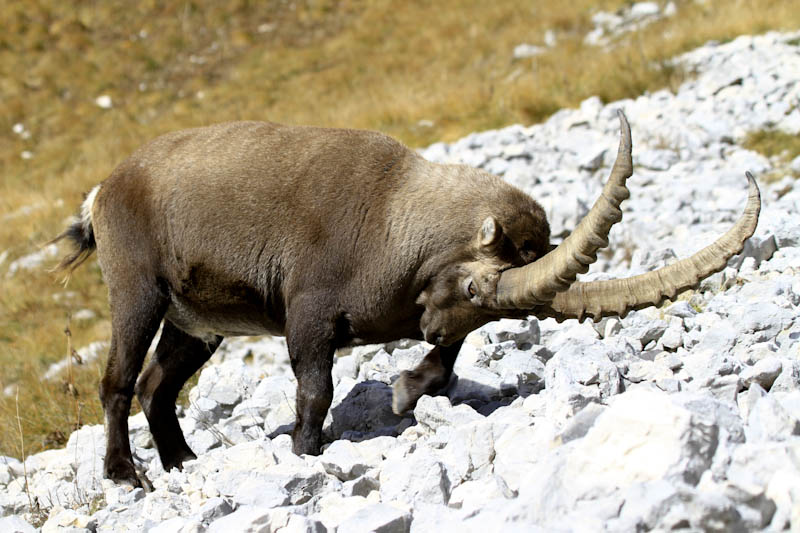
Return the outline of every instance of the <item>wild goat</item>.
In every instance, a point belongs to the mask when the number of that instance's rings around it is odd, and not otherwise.
[[[630,128],[620,111],[621,139],[616,162],[599,199],[572,234],[551,252],[548,223],[543,209],[529,196],[493,175],[467,166],[433,164],[391,138],[376,132],[289,126],[258,122],[235,122],[167,134],[140,148],[87,196],[81,215],[59,238],[68,237],[78,248],[59,265],[74,269],[96,249],[109,294],[112,334],[106,373],[99,388],[108,430],[104,472],[109,479],[140,485],[131,456],[127,420],[134,391],[146,415],[165,470],[195,457],[182,435],[173,405],[183,383],[207,361],[225,336],[271,334],[285,335],[298,386],[293,446],[295,454],[320,453],[322,423],[334,395],[331,374],[334,350],[351,345],[421,337],[435,346],[416,370],[403,372],[393,386],[393,408],[398,414],[412,408],[421,395],[436,393],[448,382],[464,336],[485,323],[503,317],[601,318],[660,303],[724,267],[756,228],[760,206],[759,190],[749,172],[749,199],[743,216],[727,234],[695,255],[656,271],[626,279],[577,283],[574,279],[595,261],[612,225],[621,219],[620,203],[630,195],[624,184],[632,172]],[[163,320],[163,331],[152,361],[137,380],[147,349]]]

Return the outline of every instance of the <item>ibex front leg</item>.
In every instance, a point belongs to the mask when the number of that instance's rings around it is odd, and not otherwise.
[[[393,385],[393,394],[392,407],[395,414],[401,415],[407,411],[413,409],[421,396],[425,394],[434,395],[446,387],[451,377],[455,360],[463,343],[463,339],[448,346],[435,346],[415,369],[408,371],[403,371]]]
[[[333,385],[331,373],[335,346],[336,322],[334,317],[326,316],[325,310],[331,308],[313,296],[302,296],[293,299],[288,312],[286,337],[293,371],[297,380],[297,398],[296,402],[297,420],[292,436],[294,453],[315,455],[319,454],[322,443],[322,425],[333,398]]]

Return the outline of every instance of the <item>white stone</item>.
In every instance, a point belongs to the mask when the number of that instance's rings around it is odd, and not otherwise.
[[[467,405],[452,406],[448,398],[441,396],[432,397],[424,394],[418,401],[414,411],[415,418],[420,426],[429,431],[436,431],[440,426],[459,425],[483,419],[483,416]]]
[[[745,387],[749,387],[753,382],[757,383],[762,387],[767,390],[771,388],[776,379],[780,374],[783,368],[780,359],[773,357],[767,357],[759,361],[754,365],[743,370],[740,376]]]
[[[610,361],[606,353],[607,348],[601,343],[587,343],[579,342],[566,342],[557,353],[546,363],[545,391],[550,400],[547,407],[549,415],[559,417],[570,416],[584,407],[591,401],[600,401],[608,398],[617,393],[619,389],[620,379],[616,365]]]
[[[412,504],[418,501],[429,503],[447,504],[449,497],[448,481],[445,467],[431,451],[422,448],[406,457],[395,459],[387,459],[383,464],[380,475],[380,490],[383,501],[396,500]]]
[[[364,456],[356,445],[349,441],[339,440],[332,443],[323,453],[320,457],[320,462],[328,473],[343,481],[354,479],[366,473],[370,468],[375,467],[379,463],[380,457],[375,457],[369,458]]]
[[[37,530],[22,518],[18,516],[7,516],[3,517],[0,517],[0,531],[11,533],[35,533]]]
[[[479,511],[486,504],[487,500],[502,498],[511,498],[513,494],[505,483],[502,478],[494,475],[489,475],[473,480],[467,481],[457,486],[452,492],[448,505],[453,508],[459,509],[469,514]]]
[[[513,51],[512,57],[515,59],[522,59],[536,56],[541,54],[547,51],[547,48],[533,45],[525,43],[516,46]]]
[[[383,503],[376,503],[360,510],[355,513],[340,525],[338,531],[345,531],[355,533],[407,533],[411,525],[411,514],[400,509],[394,506]]]
[[[666,477],[694,484],[710,463],[713,452],[716,447],[717,428],[709,425],[690,411],[676,405],[664,393],[632,391],[617,396],[606,411],[602,413],[583,439],[578,440],[573,453],[567,457],[565,479],[580,480],[586,491],[600,488],[626,487],[635,483],[660,479]]]
[[[103,109],[109,109],[113,107],[113,103],[112,98],[108,95],[99,95],[95,100],[95,104],[99,107]]]
[[[800,416],[796,413],[788,413],[773,395],[767,394],[757,399],[751,408],[748,417],[745,432],[748,441],[781,441],[800,435]]]
[[[59,254],[58,246],[54,244],[47,244],[37,251],[21,257],[11,262],[8,267],[6,277],[10,278],[20,271],[29,271],[42,268],[45,262],[56,258]]]

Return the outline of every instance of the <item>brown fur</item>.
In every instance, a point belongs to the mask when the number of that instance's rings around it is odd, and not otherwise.
[[[193,455],[183,439],[174,414],[174,400],[184,381],[208,359],[223,337],[236,335],[285,334],[298,383],[297,422],[293,436],[295,453],[319,453],[322,423],[332,398],[331,366],[334,349],[354,344],[384,342],[400,338],[422,338],[439,345],[416,372],[402,376],[395,409],[411,408],[421,394],[434,392],[448,381],[460,342],[468,332],[500,316],[492,304],[499,271],[540,258],[548,250],[549,228],[542,208],[528,196],[494,176],[469,167],[433,164],[389,137],[373,132],[239,122],[167,134],[140,148],[103,182],[91,207],[91,225],[83,221],[84,231],[93,230],[99,262],[108,285],[112,320],[112,338],[107,371],[100,388],[107,419],[108,444],[104,473],[112,479],[138,484],[128,443],[127,418],[134,387],[146,350],[163,318],[165,326],[155,359],[143,373],[135,389],[149,421],[164,467],[177,466]],[[90,253],[90,244],[79,238],[81,220],[64,234]]]

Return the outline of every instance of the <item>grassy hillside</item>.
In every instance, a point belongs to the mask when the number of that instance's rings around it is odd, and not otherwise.
[[[664,87],[674,87],[689,74],[672,68],[667,59],[712,39],[726,40],[742,34],[800,27],[800,12],[790,0],[755,0],[677,1],[677,14],[619,38],[608,50],[583,44],[596,10],[613,11],[628,4],[619,0],[552,2],[450,0],[409,2],[309,0],[142,2],[102,1],[2,0],[0,44],[0,330],[0,390],[18,384],[18,395],[0,396],[0,455],[20,456],[32,452],[63,443],[75,425],[102,421],[96,390],[103,362],[76,366],[72,376],[46,383],[40,378],[49,365],[68,354],[67,316],[88,309],[92,315],[70,323],[73,348],[110,336],[106,292],[94,260],[77,271],[66,288],[43,268],[6,275],[11,261],[32,253],[62,230],[66,218],[75,212],[84,194],[140,143],[166,131],[226,120],[249,119],[379,129],[417,147],[439,140],[452,140],[471,131],[542,120],[556,110],[596,94],[609,101]],[[552,30],[557,44],[534,58],[513,59],[513,48],[520,43],[542,45],[546,30]]]

